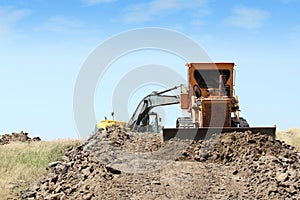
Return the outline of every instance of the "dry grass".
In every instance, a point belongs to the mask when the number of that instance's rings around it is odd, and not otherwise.
[[[79,145],[81,142],[77,140],[56,140],[58,141],[44,142],[45,141],[37,142],[25,143],[17,142],[5,145],[0,145],[0,199],[6,199],[11,191],[11,186],[22,182],[21,187],[17,187],[14,192],[18,192],[22,189],[26,187],[33,181],[38,179],[43,175],[47,173],[46,167],[47,167],[49,163],[60,159],[63,153],[66,149],[70,147]]]
[[[276,135],[277,139],[284,141],[286,143],[295,146],[300,152],[300,129],[296,128],[290,128],[290,129],[283,131],[277,131]]]

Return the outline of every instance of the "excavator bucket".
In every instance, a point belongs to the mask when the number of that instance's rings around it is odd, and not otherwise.
[[[272,127],[238,127],[240,128],[232,127],[214,127],[194,128],[164,128],[163,131],[163,141],[166,141],[175,138],[193,140],[204,140],[209,139],[212,135],[217,134],[226,133],[237,132],[241,132],[250,131],[253,133],[258,133],[267,135],[272,137],[275,139],[276,126]]]

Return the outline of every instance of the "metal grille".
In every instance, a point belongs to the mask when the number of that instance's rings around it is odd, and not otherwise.
[[[214,101],[208,100],[204,100],[202,106],[202,117],[203,127],[230,127],[231,125],[231,113],[229,104],[227,100],[212,100]]]

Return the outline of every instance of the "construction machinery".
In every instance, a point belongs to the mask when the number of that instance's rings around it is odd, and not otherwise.
[[[238,98],[234,93],[234,70],[235,64],[232,62],[222,62],[218,63],[187,63],[188,71],[188,90],[180,94],[180,103],[181,109],[187,110],[191,115],[187,117],[179,117],[176,122],[176,128],[167,128],[163,129],[163,137],[165,141],[175,137],[186,139],[196,139],[194,140],[210,138],[214,134],[218,134],[228,132],[240,132],[249,131],[256,133],[266,134],[275,137],[276,126],[272,127],[249,127],[248,123],[244,118],[240,117],[239,103]]]
[[[107,119],[107,118],[105,115],[104,120],[102,120],[98,123],[97,123],[95,127],[95,131],[101,130],[105,130],[109,127],[118,127],[125,128],[125,127],[127,123],[128,122],[119,121],[114,119],[114,112],[111,113],[112,119]]]
[[[180,99],[178,95],[166,95],[165,93],[178,89],[181,86],[175,86],[175,87],[159,92],[155,91],[143,98],[141,102],[140,102],[128,123],[127,126],[131,131],[144,132],[160,132],[162,127],[160,124],[161,120],[157,113],[153,112],[151,112],[152,109],[157,107],[171,105],[180,103]]]
[[[105,119],[95,126],[98,129],[104,129],[108,126],[113,125],[117,125],[126,128],[127,130],[141,132],[160,132],[163,128],[163,137],[164,141],[168,140],[175,137],[183,139],[201,140],[210,138],[212,135],[231,132],[241,132],[250,131],[254,133],[268,134],[275,139],[276,126],[270,127],[250,127],[246,119],[240,117],[239,99],[235,94],[234,86],[235,64],[232,62],[220,62],[218,63],[187,63],[188,71],[188,86],[181,85],[159,92],[153,92],[142,99],[133,114],[128,123]],[[165,128],[160,124],[161,120],[157,113],[151,111],[154,107],[172,105],[174,104],[180,104],[180,108],[188,113],[188,116],[178,117],[176,121],[176,128]],[[166,93],[177,89],[181,88],[180,95],[167,95]]]
[[[106,129],[107,127],[114,126],[118,126],[125,129],[129,131],[142,132],[153,132],[157,133],[161,132],[162,128],[161,122],[161,118],[157,113],[152,111],[154,108],[168,105],[179,104],[180,100],[179,95],[166,95],[165,93],[175,90],[181,87],[183,85],[176,86],[159,92],[155,91],[144,97],[140,102],[132,115],[132,116],[128,122],[122,122],[114,119],[114,115],[112,111],[112,115],[113,119],[109,120],[106,118],[96,125],[96,130],[102,129]]]
[[[113,119],[114,120],[105,119],[103,120],[101,120],[100,123],[96,124],[95,130],[97,131],[98,130],[104,130],[108,127],[118,127],[125,128],[125,127],[127,123],[125,122],[118,121]]]

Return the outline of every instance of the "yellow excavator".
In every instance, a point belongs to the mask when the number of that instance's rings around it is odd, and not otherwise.
[[[158,132],[163,131],[163,137],[164,141],[168,140],[175,137],[185,139],[197,140],[210,138],[212,135],[231,132],[241,132],[250,131],[253,133],[259,133],[268,135],[275,138],[276,126],[270,127],[250,127],[248,123],[244,118],[240,117],[239,103],[238,98],[234,93],[234,70],[235,64],[232,62],[222,62],[212,63],[187,63],[188,71],[188,86],[181,85],[159,92],[153,92],[145,97],[139,104],[128,123],[122,123],[128,130],[142,132]],[[176,120],[176,128],[162,128],[163,126],[159,125],[160,119],[157,113],[150,111],[155,107],[171,105],[173,104],[180,104],[180,108],[188,113],[188,116],[180,117]],[[166,95],[167,92],[178,89],[181,88],[181,95]],[[155,120],[149,120],[151,116],[156,116]]]
[[[97,125],[96,123],[95,130],[95,131],[100,130],[106,130],[108,126],[109,127],[118,127],[125,128],[125,127],[127,123],[128,122],[119,121],[114,119],[114,112],[111,113],[112,119],[107,119],[106,115],[103,120],[101,120]]]
[[[102,129],[106,129],[107,127],[114,126],[118,126],[127,130],[127,131],[142,132],[153,132],[157,133],[161,132],[163,127],[161,123],[161,119],[158,113],[152,111],[152,109],[157,107],[171,105],[180,103],[180,99],[178,95],[172,95],[164,94],[179,88],[183,85],[180,85],[160,92],[154,91],[148,95],[143,98],[140,102],[132,115],[132,116],[128,122],[124,122],[120,121],[114,119],[114,112],[112,112],[112,120],[110,120],[105,117],[100,123],[96,124],[96,130]]]

